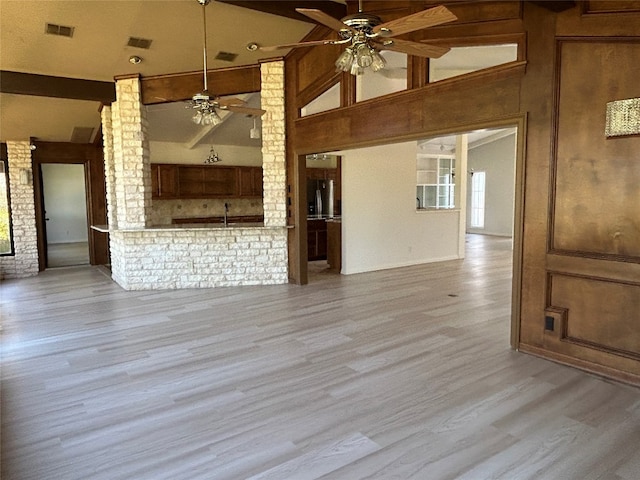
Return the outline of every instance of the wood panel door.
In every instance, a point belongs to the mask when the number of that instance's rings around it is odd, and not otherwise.
[[[559,359],[602,373],[620,372],[616,376],[640,384],[640,215],[640,189],[637,182],[640,175],[640,137],[605,138],[605,110],[607,102],[640,96],[637,75],[632,74],[629,59],[640,58],[640,41],[568,39],[558,42],[558,96],[556,114],[555,149],[552,166],[552,192],[546,264],[547,276],[543,347]]]

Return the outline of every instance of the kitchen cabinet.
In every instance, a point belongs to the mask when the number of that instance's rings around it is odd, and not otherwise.
[[[239,193],[240,196],[257,196],[262,197],[263,191],[263,175],[262,168],[258,167],[238,167]]]
[[[177,193],[177,171],[175,165],[155,164],[151,164],[152,186],[152,197],[157,198],[174,198]]]
[[[238,174],[237,167],[203,167],[203,194],[207,197],[230,197],[237,196],[238,186]]]
[[[307,231],[308,239],[307,237],[308,249],[308,260],[323,260],[327,259],[327,222],[323,219],[308,219],[307,224]]]
[[[340,274],[341,268],[341,220],[327,220],[327,260],[329,267],[329,269]]]
[[[217,198],[262,197],[262,167],[185,165],[181,164],[151,164],[152,186],[152,199],[184,199]]]

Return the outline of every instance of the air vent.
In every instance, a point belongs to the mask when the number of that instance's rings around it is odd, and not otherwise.
[[[220,60],[228,62],[233,62],[236,58],[239,55],[233,53],[221,51],[218,53],[215,58],[216,60]]]
[[[152,40],[141,38],[131,37],[130,36],[128,41],[127,46],[144,49],[149,49],[152,42]]]
[[[71,143],[90,143],[94,132],[94,128],[90,127],[74,127],[72,132],[71,139]]]
[[[45,33],[48,34],[62,36],[70,38],[73,36],[74,31],[74,27],[58,25],[49,23],[47,23],[45,29]]]

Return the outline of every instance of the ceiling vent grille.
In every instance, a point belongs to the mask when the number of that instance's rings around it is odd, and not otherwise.
[[[129,37],[128,41],[127,46],[144,49],[149,49],[152,42],[152,40],[141,38],[133,37]]]
[[[45,29],[45,33],[48,34],[67,37],[70,38],[73,36],[74,31],[74,27],[58,25],[49,23],[47,23]]]
[[[221,51],[216,55],[215,60],[220,60],[228,62],[233,62],[239,54]]]

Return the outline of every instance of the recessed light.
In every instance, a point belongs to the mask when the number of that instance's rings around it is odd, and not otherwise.
[[[259,44],[255,42],[251,42],[246,45],[246,49],[250,51],[254,51],[258,50],[260,46]]]
[[[142,62],[142,58],[138,56],[134,55],[133,55],[129,57],[129,62],[132,64],[139,64]]]

